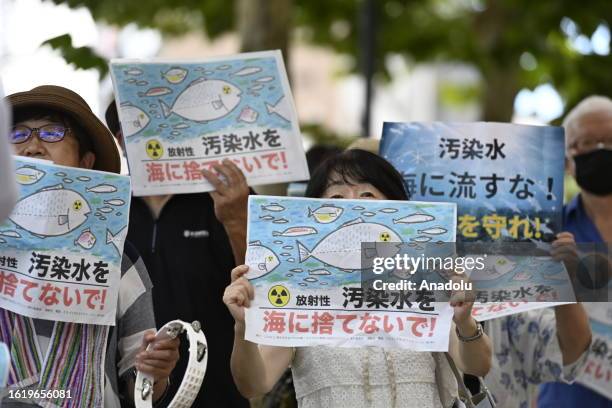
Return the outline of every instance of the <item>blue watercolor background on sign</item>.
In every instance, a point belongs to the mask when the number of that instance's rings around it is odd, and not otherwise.
[[[428,178],[426,184],[446,193],[443,197],[421,192],[420,178],[416,178],[416,187],[412,192],[412,198],[418,200],[456,202],[458,206],[458,215],[469,214],[479,219],[484,215],[495,213],[502,215],[518,214],[522,216],[539,217],[543,220],[541,231],[550,239],[553,234],[560,231],[563,193],[565,143],[563,128],[542,126],[525,126],[495,123],[384,123],[380,154],[391,162],[403,175],[412,174],[444,175],[444,180],[437,182]],[[484,145],[496,138],[505,144],[503,151],[507,158],[498,160],[482,159],[450,159],[447,152],[444,158],[439,158],[441,138],[471,139],[476,138]],[[477,198],[449,197],[452,186],[448,182],[451,172],[463,175],[466,171],[477,176],[475,191]],[[529,189],[535,194],[532,198],[521,200],[509,191],[512,184],[507,180],[518,174],[531,179],[536,183]],[[490,176],[493,172],[506,179],[498,183],[498,192],[493,198],[486,198],[485,181],[480,180],[480,176]],[[548,185],[549,176],[553,180],[552,189]],[[488,239],[485,233],[476,240]]]
[[[0,252],[4,246],[21,250],[58,250],[76,253],[85,253],[102,258],[105,262],[119,266],[122,258],[112,243],[107,244],[107,230],[114,236],[127,226],[131,193],[129,177],[108,173],[68,167],[26,160],[15,156],[15,164],[16,172],[25,174],[18,177],[20,190],[18,205],[20,201],[46,188],[61,185],[63,189],[75,191],[85,199],[91,209],[86,221],[74,229],[64,235],[43,237],[33,234],[15,223],[9,218],[0,224]],[[76,242],[87,227],[96,238],[95,243],[91,248],[85,249]],[[109,193],[99,193],[89,190],[101,185],[112,185],[117,191]],[[36,181],[27,174],[40,174],[45,173]],[[13,237],[13,232],[18,233],[21,237]],[[112,199],[113,204],[103,203]]]
[[[139,108],[149,116],[149,122],[143,130],[127,139],[130,143],[154,136],[169,141],[187,140],[213,132],[221,132],[228,129],[236,130],[254,126],[291,129],[291,122],[274,113],[269,113],[266,105],[275,106],[282,97],[291,98],[285,93],[282,79],[286,74],[280,71],[276,60],[273,56],[261,58],[233,59],[196,63],[112,63],[111,67],[115,80],[115,90],[121,103],[129,103]],[[164,118],[160,101],[164,102],[167,106],[172,107],[179,94],[193,82],[201,78],[225,81],[241,89],[241,99],[237,106],[225,117],[201,123],[182,118],[173,113]],[[173,84],[163,75],[176,68],[188,71],[185,77],[180,83]],[[249,107],[259,115],[254,123],[247,123],[239,120],[242,110]],[[148,90],[158,87],[168,88],[172,92],[158,96],[143,96]],[[234,75],[247,68],[260,68],[261,70],[252,74],[241,76]],[[267,82],[256,82],[262,79],[274,78]]]
[[[312,257],[300,263],[297,241],[310,251],[329,234],[347,222],[360,218],[367,222],[383,224],[399,235],[404,243],[411,243],[414,237],[427,235],[416,231],[436,227],[446,228],[445,234],[431,235],[432,241],[453,242],[455,238],[455,203],[428,203],[397,201],[312,199],[258,196],[250,196],[249,201],[249,220],[248,239],[249,243],[257,241],[274,252],[280,263],[274,270],[252,281],[256,285],[283,282],[293,287],[312,288],[322,289],[360,282],[361,273],[357,271],[348,273],[335,267],[327,265]],[[313,216],[308,216],[310,210],[315,211],[324,204],[342,208],[342,213],[332,222],[324,224],[316,221]],[[424,213],[436,218],[432,221],[409,224],[394,223],[393,221],[415,213]],[[296,226],[312,227],[318,230],[316,234],[292,237],[276,235]],[[328,275],[311,275],[310,271],[324,269],[331,273]],[[277,205],[285,209],[281,211],[272,211],[265,209]],[[398,210],[391,213],[381,212],[385,209]],[[279,219],[288,221],[285,223],[273,223]]]

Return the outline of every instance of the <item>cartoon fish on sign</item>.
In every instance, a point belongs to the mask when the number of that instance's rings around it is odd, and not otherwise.
[[[0,231],[0,236],[3,236],[13,238],[21,238],[21,235],[16,231]]]
[[[16,179],[17,183],[24,185],[30,185],[35,183],[41,179],[46,173],[45,172],[34,167],[24,166],[19,168],[15,171]]]
[[[271,221],[275,224],[282,224],[290,222],[286,219],[284,218],[280,218],[278,219],[277,219],[273,221]]]
[[[248,245],[245,263],[250,266],[247,276],[248,279],[255,279],[265,275],[273,271],[280,263],[280,262],[276,254],[269,248],[262,245],[260,241],[255,241],[248,244]]]
[[[272,81],[275,78],[271,76],[264,76],[266,77],[262,77],[255,80],[255,82],[259,83],[263,83]]]
[[[143,72],[141,69],[137,68],[131,68],[127,70],[124,70],[124,74],[129,75],[137,76],[143,74]]]
[[[262,67],[246,67],[234,73],[230,74],[230,76],[246,76],[254,74],[259,72],[262,71]]]
[[[226,64],[224,65],[222,65],[215,68],[218,70],[227,70],[231,68],[231,66]]]
[[[284,95],[273,105],[265,103],[265,105],[269,114],[275,114],[287,121],[290,121],[292,116],[292,109],[289,100]]]
[[[274,218],[274,216],[267,214],[269,215],[260,216],[259,219],[266,221],[273,220]]]
[[[315,228],[304,226],[293,227],[289,228],[282,232],[277,231],[273,231],[273,236],[280,236],[291,237],[308,235],[315,234],[318,232]],[[275,241],[275,243],[282,243],[282,241]]]
[[[99,208],[98,211],[100,211],[102,213],[109,213],[113,211],[113,208],[105,206],[106,207]]]
[[[370,217],[375,216],[376,214],[372,212],[367,212],[368,211],[360,213],[365,216]]]
[[[375,243],[387,243],[391,242],[402,243],[400,236],[388,227],[381,224],[370,222],[365,222],[360,217],[343,225],[320,240],[313,249],[309,250],[299,241],[296,241],[299,252],[299,262],[302,263],[312,257],[326,264],[343,270],[352,271],[362,269],[361,246],[362,242]],[[367,258],[371,258],[377,255],[379,251],[378,247],[370,249],[375,253],[366,253]],[[393,249],[393,253],[385,253],[386,256],[394,256],[400,250],[399,245]]]
[[[418,242],[427,242],[431,240],[433,238],[426,236],[421,236],[413,238],[412,237],[411,241]]]
[[[259,113],[253,109],[251,107],[247,106],[241,112],[238,118],[238,121],[240,121],[248,123],[252,123],[256,121],[258,117]]]
[[[326,269],[314,269],[316,270],[311,270],[309,271],[309,275],[331,275],[331,272]]]
[[[94,246],[96,242],[96,238],[95,236],[91,231],[89,227],[81,232],[81,235],[74,242],[75,245],[78,245],[85,249],[90,249]]]
[[[378,210],[383,213],[394,213],[398,211],[397,209],[393,208],[385,208]]]
[[[400,223],[406,224],[415,223],[421,223],[431,221],[435,219],[436,218],[432,216],[427,214],[419,213],[415,213],[398,219],[393,219],[393,223],[395,224]]]
[[[62,184],[41,190],[23,198],[17,203],[9,218],[14,223],[28,232],[42,237],[63,235],[76,229],[87,220],[87,215],[92,211],[84,196],[73,190],[65,189]]]
[[[171,108],[164,101],[158,100],[162,109],[164,118],[168,117],[173,113],[183,118],[198,122],[205,122],[217,119],[225,116],[235,108],[241,101],[241,92],[239,88],[228,82],[216,79],[212,80],[208,80],[204,77],[194,81],[178,95]]]
[[[80,176],[76,178],[78,179],[76,180],[83,181],[90,181],[91,179],[89,177],[85,176]]]
[[[249,88],[249,91],[257,91],[261,90],[264,86],[263,84],[258,84]]]
[[[117,191],[117,189],[115,186],[108,184],[100,184],[93,187],[87,188],[86,190],[87,192],[102,193],[112,193]]]
[[[106,239],[106,244],[112,244],[120,256],[122,253],[122,248],[119,243],[124,242],[127,235],[128,229],[126,225],[124,227],[115,234],[114,234],[109,230],[107,228]]]
[[[190,127],[188,124],[184,123],[180,123],[178,124],[173,126],[174,129],[186,129]]]
[[[342,208],[331,205],[324,205],[313,211],[308,207],[308,217],[313,217],[319,223],[325,224],[330,223],[334,221],[342,214],[343,210]]]
[[[109,200],[105,200],[104,203],[107,204],[115,206],[120,206],[125,204],[125,202],[123,200],[119,199],[113,199]]]
[[[167,87],[153,87],[155,88],[151,88],[145,92],[140,92],[137,94],[141,97],[153,97],[165,95],[172,93],[171,89]]]
[[[285,210],[285,207],[282,206],[277,203],[271,203],[268,205],[262,205],[261,208],[263,210],[275,212],[279,212]]]
[[[128,102],[120,104],[121,117],[121,127],[124,137],[130,137],[142,131],[150,122],[150,117],[141,109]]]
[[[423,233],[431,235],[439,235],[443,234],[447,232],[447,229],[446,229],[439,227],[431,227],[433,228],[428,228],[423,230],[419,230],[416,232],[421,233]]]
[[[186,77],[188,73],[188,70],[180,67],[172,67],[166,71],[161,73],[161,77],[167,81],[172,84],[178,84],[182,82]]]

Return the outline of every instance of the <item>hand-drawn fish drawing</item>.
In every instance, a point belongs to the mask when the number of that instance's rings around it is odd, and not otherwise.
[[[246,276],[250,279],[258,278],[272,272],[280,263],[280,262],[276,254],[269,248],[262,245],[260,241],[254,241],[249,243],[245,263],[250,266],[249,271]]]

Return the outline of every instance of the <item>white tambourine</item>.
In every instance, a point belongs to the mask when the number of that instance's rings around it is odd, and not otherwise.
[[[180,320],[175,320],[165,324],[156,334],[157,339],[169,338],[173,339],[185,331],[189,344],[189,358],[188,365],[180,386],[174,397],[167,407],[172,408],[189,408],[197,396],[206,372],[208,356],[207,343],[199,322],[187,323]],[[148,408],[152,406],[153,384],[153,378],[141,372],[137,372],[135,383],[134,399],[136,408]]]

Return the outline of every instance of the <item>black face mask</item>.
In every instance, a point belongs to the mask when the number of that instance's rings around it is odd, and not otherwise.
[[[576,171],[576,181],[581,188],[596,195],[601,196],[612,194],[612,150],[600,149],[591,152],[575,156],[574,159]]]

